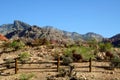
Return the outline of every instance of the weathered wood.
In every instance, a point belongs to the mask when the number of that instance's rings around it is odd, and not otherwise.
[[[18,62],[18,64],[54,64],[58,62],[59,61],[43,61],[45,62],[42,61],[40,62],[26,62],[24,63]],[[59,62],[62,63],[62,61]]]
[[[14,62],[15,64],[14,68],[15,70],[15,74],[19,73],[18,72],[18,68],[21,69],[28,70],[32,71],[33,69],[37,71],[37,68],[39,70],[43,70],[44,71],[48,69],[52,69],[50,70],[54,69],[53,70],[58,72],[60,68],[70,69],[68,67],[70,66],[59,65],[63,62],[61,61],[60,60],[60,55],[58,55],[58,59],[55,61],[56,60],[52,61],[53,60],[46,61],[32,62],[27,62],[22,64],[54,64],[54,63],[58,65],[52,65],[52,67],[50,66],[51,67],[47,66],[49,67],[39,66],[39,68],[37,67],[36,66],[31,68],[32,67],[23,68],[25,67],[22,68],[20,61],[16,58]],[[96,65],[98,66],[94,65],[92,66],[92,62],[93,63],[98,61],[92,61],[92,58],[90,58],[88,62],[75,62],[71,64],[73,64],[77,66],[74,67],[78,69],[74,70],[75,71],[79,71],[77,72],[82,71],[87,71],[92,72],[92,67],[93,67],[98,68],[110,67],[105,65],[105,66]],[[7,63],[1,63],[0,66],[0,70],[1,72],[7,70],[5,64]],[[69,76],[71,76],[72,72],[72,67],[70,70]],[[80,68],[84,68],[84,70],[80,70]],[[82,63],[80,64],[82,65],[81,66],[78,65],[80,63]],[[10,69],[14,69],[12,68],[14,67],[10,68]],[[13,62],[10,63],[13,64]],[[83,65],[82,64],[85,64],[86,65]]]
[[[90,58],[89,61],[89,72],[92,72],[92,58]]]
[[[15,60],[15,74],[17,74],[18,70],[18,62],[16,58]]]

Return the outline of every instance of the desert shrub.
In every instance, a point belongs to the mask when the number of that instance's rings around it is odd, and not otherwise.
[[[34,76],[34,74],[30,73],[32,74],[22,74],[19,76],[19,80],[31,80]]]
[[[58,54],[56,53],[53,55],[54,59],[54,60],[58,60]]]
[[[114,54],[109,51],[106,51],[105,54],[107,59],[110,60],[113,58],[114,58]]]
[[[46,38],[40,39],[36,38],[38,39],[34,39],[34,41],[30,42],[29,41],[25,43],[27,44],[25,45],[31,46],[31,47],[44,45],[49,45],[50,43]]]
[[[81,54],[73,53],[72,52],[73,59],[76,63],[77,62],[81,60],[83,60],[83,58]]]
[[[82,55],[84,60],[88,61],[91,57],[93,60],[95,56],[94,55],[92,51],[93,49],[89,47],[80,47],[80,49],[78,50],[81,54]]]
[[[65,80],[85,80],[80,78],[81,77],[76,76],[77,72],[74,71],[75,67],[74,65],[69,65],[68,69],[62,68],[60,68],[59,73],[55,76],[58,77],[64,77]],[[48,80],[52,80],[54,79],[50,79]]]
[[[46,76],[47,80],[89,80],[85,77],[77,76],[76,74],[78,73],[74,70],[75,68],[75,66],[73,65],[69,65],[68,68],[60,68],[58,73],[59,74],[53,75],[47,77]]]
[[[113,47],[112,44],[107,42],[108,43],[99,43],[99,51],[102,52],[110,51],[112,48]]]
[[[89,46],[90,47],[94,49],[97,49],[98,47],[98,41],[94,39],[92,40],[87,41],[87,42]]]
[[[29,60],[30,54],[28,52],[24,52],[18,55],[19,56],[19,60],[23,63],[24,63]]]
[[[7,52],[10,47],[10,42],[3,42],[0,47],[1,48],[4,50],[1,52]]]
[[[12,50],[16,50],[15,51],[19,49],[22,49],[25,45],[22,41],[18,40],[15,40],[11,42],[9,46],[12,48],[14,49]]]
[[[115,55],[114,58],[111,59],[110,67],[115,68],[120,68],[120,57],[117,55]]]
[[[68,65],[73,62],[73,59],[71,57],[67,56],[63,56],[63,65],[69,66]]]
[[[60,68],[59,71],[59,75],[58,73],[57,77],[64,77],[68,74],[66,73],[69,71],[64,68]]]
[[[41,40],[40,38],[40,44],[43,45],[49,45],[50,43],[46,38],[42,38]]]
[[[73,76],[73,71],[75,67],[74,65],[70,65],[69,64],[68,69],[62,68],[59,69],[59,74],[56,76],[61,77],[69,76],[69,77]]]
[[[95,57],[93,52],[92,51],[93,49],[89,47],[80,46],[82,47],[80,47],[76,46],[74,47],[68,48],[64,51],[64,55],[67,56],[71,57],[72,58],[73,58],[72,51],[75,50],[77,54],[80,54],[83,58],[83,59],[88,61],[90,57],[91,58],[94,58]]]

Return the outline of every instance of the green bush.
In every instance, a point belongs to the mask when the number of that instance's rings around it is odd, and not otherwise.
[[[19,60],[23,63],[24,63],[29,60],[30,54],[28,52],[24,52],[18,55],[19,56]]]
[[[33,79],[34,75],[35,74],[30,73],[32,74],[22,74],[19,76],[19,80],[31,80],[32,77]]]
[[[114,58],[112,58],[110,65],[111,67],[116,68],[120,68],[120,57],[117,55],[115,55]]]
[[[16,50],[15,51],[19,49],[22,49],[25,45],[22,41],[18,40],[15,40],[11,42],[9,46],[12,48],[14,49],[12,50]]]
[[[102,52],[110,51],[112,48],[113,47],[112,44],[107,42],[108,43],[99,43],[99,51]]]
[[[67,56],[68,57],[64,56],[63,57],[63,65],[69,66],[68,65],[73,62],[73,59],[72,58]]]
[[[93,58],[92,59],[95,57],[93,51],[92,53],[93,48],[81,46],[81,47],[76,46],[74,47],[68,48],[64,51],[64,55],[67,56],[72,57],[70,58],[74,58],[72,56],[72,51],[75,50],[76,52],[77,53],[82,55],[84,60],[89,60],[89,58]]]

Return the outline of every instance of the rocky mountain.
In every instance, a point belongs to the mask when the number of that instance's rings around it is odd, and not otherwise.
[[[13,24],[4,24],[0,26],[0,33],[4,35],[8,34],[15,31],[27,29],[32,26],[30,26],[30,25],[25,23],[18,20],[15,20]]]
[[[83,37],[84,40],[91,40],[102,41],[103,39],[104,38],[100,35],[92,32],[89,32],[83,35]]]
[[[112,37],[110,39],[114,41],[120,40],[120,34],[117,34]]]
[[[48,40],[60,41],[69,42],[73,43],[73,40],[70,38],[64,35],[64,33],[60,30],[56,29],[52,27],[48,27],[48,26],[42,28],[37,26],[33,26],[27,29],[14,31],[15,32],[11,32],[5,36],[10,39],[12,38],[12,39],[17,37],[20,38],[26,38],[30,40],[35,39],[42,39],[46,38]]]
[[[94,33],[91,32],[83,35],[75,32],[71,32],[60,30],[51,26],[40,27],[35,25],[33,26],[30,25],[26,23],[16,20],[15,20],[13,24],[5,24],[1,26],[0,27],[0,33],[4,35],[6,35],[7,39],[8,37],[9,39],[18,37],[19,38],[27,38],[32,39],[41,38],[45,38],[49,40],[65,41],[70,42],[74,42],[76,40],[84,41],[88,40],[92,40],[94,39],[98,41],[101,41],[103,38],[101,35]]]
[[[120,34],[117,34],[113,36],[114,37],[109,38],[109,42],[110,40],[114,46],[119,46],[120,48]]]

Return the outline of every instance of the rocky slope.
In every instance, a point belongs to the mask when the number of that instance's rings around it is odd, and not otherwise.
[[[119,46],[120,48],[120,34],[117,34],[112,37],[108,39],[112,42],[112,44],[115,46]]]
[[[91,32],[83,35],[75,32],[71,32],[60,30],[50,26],[41,27],[37,26],[32,26],[23,22],[16,20],[15,20],[13,24],[5,24],[1,26],[0,27],[0,33],[4,35],[6,35],[6,37],[10,39],[13,38],[17,38],[15,37],[22,38],[20,37],[25,38],[35,39],[38,38],[47,38],[49,40],[54,39],[52,40],[63,41],[69,41],[67,42],[71,41],[72,42],[76,40],[84,41],[94,39],[98,41],[101,41],[103,38],[101,35],[94,33]]]

